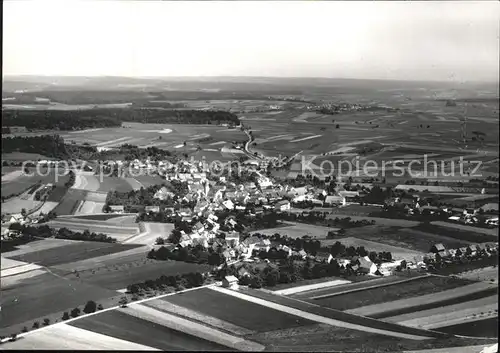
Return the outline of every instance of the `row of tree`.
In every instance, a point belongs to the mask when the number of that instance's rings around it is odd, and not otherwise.
[[[116,239],[108,236],[102,233],[95,233],[85,229],[82,233],[73,231],[66,228],[61,228],[57,230],[46,225],[36,226],[22,225],[18,223],[14,223],[9,226],[9,230],[14,231],[18,231],[22,237],[26,237],[27,239],[34,238],[51,238],[75,240],[90,241],[115,243]]]

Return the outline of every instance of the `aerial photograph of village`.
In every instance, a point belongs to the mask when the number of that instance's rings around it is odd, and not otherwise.
[[[278,2],[60,1],[7,1],[3,5],[0,346],[2,350],[100,350],[493,353],[498,351],[499,59],[500,3],[487,1],[403,2]]]

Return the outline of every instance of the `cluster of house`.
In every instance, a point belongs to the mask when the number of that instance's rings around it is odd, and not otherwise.
[[[488,242],[489,243],[472,244],[466,247],[461,247],[457,249],[446,249],[444,245],[440,243],[434,245],[431,249],[431,251],[423,256],[423,262],[429,264],[437,262],[442,262],[451,263],[455,260],[470,258],[477,258],[497,256],[498,250],[498,243]]]
[[[338,103],[325,103],[327,104],[315,105],[308,105],[307,108],[309,110],[316,110],[325,109],[339,111],[357,111],[362,109],[363,107],[362,106],[358,104],[344,103],[336,104]]]
[[[448,220],[459,222],[466,224],[475,224],[479,222],[479,215],[486,219],[485,224],[493,226],[498,226],[498,203],[487,203],[479,207],[462,208],[445,206],[433,206],[423,200],[417,194],[412,196],[396,197],[388,199],[384,202],[388,205],[400,207],[402,209],[409,215],[422,214],[445,214]]]
[[[15,237],[19,235],[18,231],[14,229],[9,229],[11,224],[19,223],[21,225],[27,225],[37,223],[40,218],[39,216],[25,215],[20,213],[15,214],[2,215],[1,222],[1,236],[3,240]]]
[[[302,258],[305,259],[309,257],[317,262],[330,263],[335,260],[341,269],[350,268],[354,274],[360,275],[379,276],[390,276],[397,268],[401,268],[402,260],[388,262],[384,262],[378,265],[371,261],[368,256],[360,257],[356,256],[351,259],[336,259],[330,254],[319,254],[315,256],[308,256],[305,251],[301,249],[300,253]],[[238,287],[238,279],[236,276],[226,276],[222,281],[222,286],[234,289]],[[249,275],[247,271],[241,266],[238,271],[238,277]],[[251,259],[246,261],[252,261]]]

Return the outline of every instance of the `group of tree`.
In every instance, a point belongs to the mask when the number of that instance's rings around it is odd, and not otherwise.
[[[3,110],[2,122],[4,126],[23,126],[30,130],[77,130],[91,128],[97,128],[116,127],[121,126],[121,122],[135,122],[160,124],[164,123],[201,124],[217,124],[226,123],[234,125],[239,125],[239,118],[234,114],[226,111],[208,110],[190,110],[162,109],[134,107],[129,107],[125,108],[97,108],[82,110],[67,110],[63,111],[55,110]]]
[[[186,247],[176,248],[172,250],[162,246],[157,250],[153,249],[149,251],[147,257],[151,259],[162,260],[171,260],[187,262],[191,263],[208,264],[213,266],[217,266],[224,263],[225,259],[220,252],[215,251],[210,248],[206,249],[200,245],[192,246],[190,245]]]
[[[93,128],[119,127],[121,125],[120,121],[108,113],[107,109],[92,109],[88,110],[5,110],[2,112],[3,126],[25,126],[29,131],[40,130],[59,130],[63,131]]]
[[[40,136],[24,136],[6,137],[2,138],[2,153],[19,152],[39,154],[50,158],[65,159],[69,156],[63,139],[58,135],[44,135]],[[5,119],[5,115],[1,118]]]
[[[206,277],[203,273],[199,272],[191,272],[191,273],[172,275],[167,276],[163,275],[153,280],[147,280],[143,282],[138,283],[127,286],[127,292],[137,295],[143,295],[145,291],[152,290],[167,290],[170,288],[168,287],[178,290],[197,287],[201,286],[205,283]]]
[[[126,192],[114,191],[110,191],[107,196],[105,205],[105,209],[109,210],[108,206],[117,205],[123,205],[126,212],[130,212],[132,208],[137,208],[137,206],[160,206],[161,208],[168,207],[194,207],[194,203],[182,199],[186,196],[189,191],[187,182],[175,180],[174,180],[160,184],[150,186],[146,188],[141,187],[139,190],[133,190]],[[155,194],[164,187],[174,195],[165,199],[155,198]],[[145,213],[142,217],[148,217]]]

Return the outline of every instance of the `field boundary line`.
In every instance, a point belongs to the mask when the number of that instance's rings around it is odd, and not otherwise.
[[[336,296],[341,295],[372,289],[379,288],[396,284],[399,284],[409,282],[418,279],[426,278],[433,275],[427,274],[426,275],[418,276],[398,281],[386,283],[384,283],[377,285],[373,285],[361,288],[357,288],[340,292],[336,293],[328,294],[312,297],[308,298],[314,300],[328,298]]]
[[[17,339],[36,332],[47,329],[54,326],[59,325],[66,324],[77,320],[95,315],[120,308],[120,305],[112,307],[97,311],[87,314],[81,315],[75,318],[71,318],[67,320],[54,323],[47,326],[41,327],[37,329],[22,333],[17,334]],[[145,302],[177,294],[191,291],[203,288],[208,288],[215,285],[215,282],[210,284],[197,287],[191,288],[176,292],[163,294],[157,296],[136,301],[127,304],[128,306]],[[9,341],[9,337],[0,340],[0,343],[4,343]],[[54,276],[58,276],[58,275],[51,272]]]

